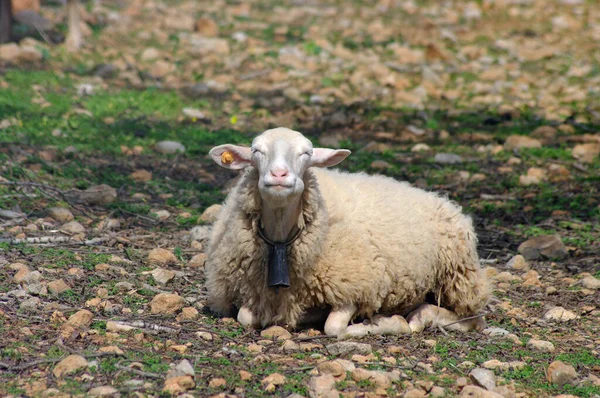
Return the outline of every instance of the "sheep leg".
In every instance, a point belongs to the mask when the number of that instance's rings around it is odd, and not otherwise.
[[[423,304],[409,314],[407,318],[409,326],[413,333],[422,332],[426,327],[435,326],[440,326],[446,329],[454,331],[466,332],[472,330],[480,331],[486,327],[486,323],[482,317],[467,319],[463,321],[453,312],[447,309],[429,304]]]
[[[238,310],[237,321],[245,327],[258,328],[261,326],[258,317],[256,317],[248,307],[243,306]]]
[[[348,326],[344,332],[337,336],[341,339],[355,337],[360,337],[371,334],[376,335],[393,335],[410,334],[412,331],[404,317],[397,315],[389,317],[378,315],[371,320],[367,320],[362,323],[355,324]]]
[[[347,328],[350,321],[354,316],[356,312],[357,308],[354,304],[348,304],[330,312],[325,323],[324,330],[326,335],[337,336],[343,333]]]

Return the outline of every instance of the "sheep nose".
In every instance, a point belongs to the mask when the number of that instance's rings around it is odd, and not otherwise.
[[[288,174],[288,170],[286,169],[274,169],[270,171],[270,172],[272,176],[277,178],[286,177]]]

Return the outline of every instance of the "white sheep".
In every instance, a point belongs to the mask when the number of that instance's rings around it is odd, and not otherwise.
[[[251,148],[227,144],[213,148],[209,154],[217,164],[229,169],[245,169],[242,178],[228,196],[212,231],[207,250],[206,283],[211,309],[223,315],[231,315],[238,308],[237,320],[244,325],[258,327],[280,324],[295,328],[304,317],[325,309],[328,314],[324,330],[327,335],[353,336],[371,333],[411,333],[436,324],[458,330],[481,329],[486,323],[478,315],[487,302],[490,292],[485,273],[481,270],[476,250],[476,237],[470,218],[462,214],[460,207],[445,199],[385,176],[375,176],[320,169],[338,164],[349,155],[351,151],[316,148],[301,133],[285,128],[266,130],[254,139]],[[365,318],[365,322],[347,326],[356,317]],[[401,316],[408,315],[408,322]]]

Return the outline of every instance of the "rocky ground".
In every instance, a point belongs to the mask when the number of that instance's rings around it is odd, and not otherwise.
[[[0,46],[0,333],[0,396],[214,396],[409,397],[440,396],[503,397],[600,396],[600,48],[600,4],[586,0],[380,1],[208,2],[106,1],[88,6],[84,12],[86,43],[80,53],[68,54],[59,40],[65,33],[63,7],[43,7],[41,13],[54,27],[43,35],[16,24],[14,33],[23,40]],[[473,217],[479,237],[479,254],[494,285],[494,296],[486,311],[489,328],[482,333],[457,333],[435,328],[413,336],[379,336],[341,342],[323,335],[319,329],[246,331],[234,320],[215,317],[205,307],[203,276],[205,237],[236,174],[216,168],[205,155],[212,146],[228,142],[248,144],[252,136],[273,125],[297,128],[322,146],[350,148],[354,153],[340,166],[348,170],[385,174],[452,197]]]

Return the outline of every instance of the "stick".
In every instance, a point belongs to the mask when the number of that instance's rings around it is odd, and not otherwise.
[[[121,365],[117,363],[115,366],[118,369],[129,372],[133,373],[140,376],[152,378],[161,379],[164,377],[160,375],[155,373],[147,372]]]
[[[486,313],[476,315],[464,318],[448,324],[441,326],[444,328],[464,321],[477,318],[482,317],[488,314],[490,312],[486,312]]]
[[[68,203],[73,207],[77,207],[70,200],[67,196],[65,192],[53,186],[45,184],[33,182],[26,182],[0,181],[0,185],[17,186],[28,186],[43,189],[49,190],[57,193]]]

